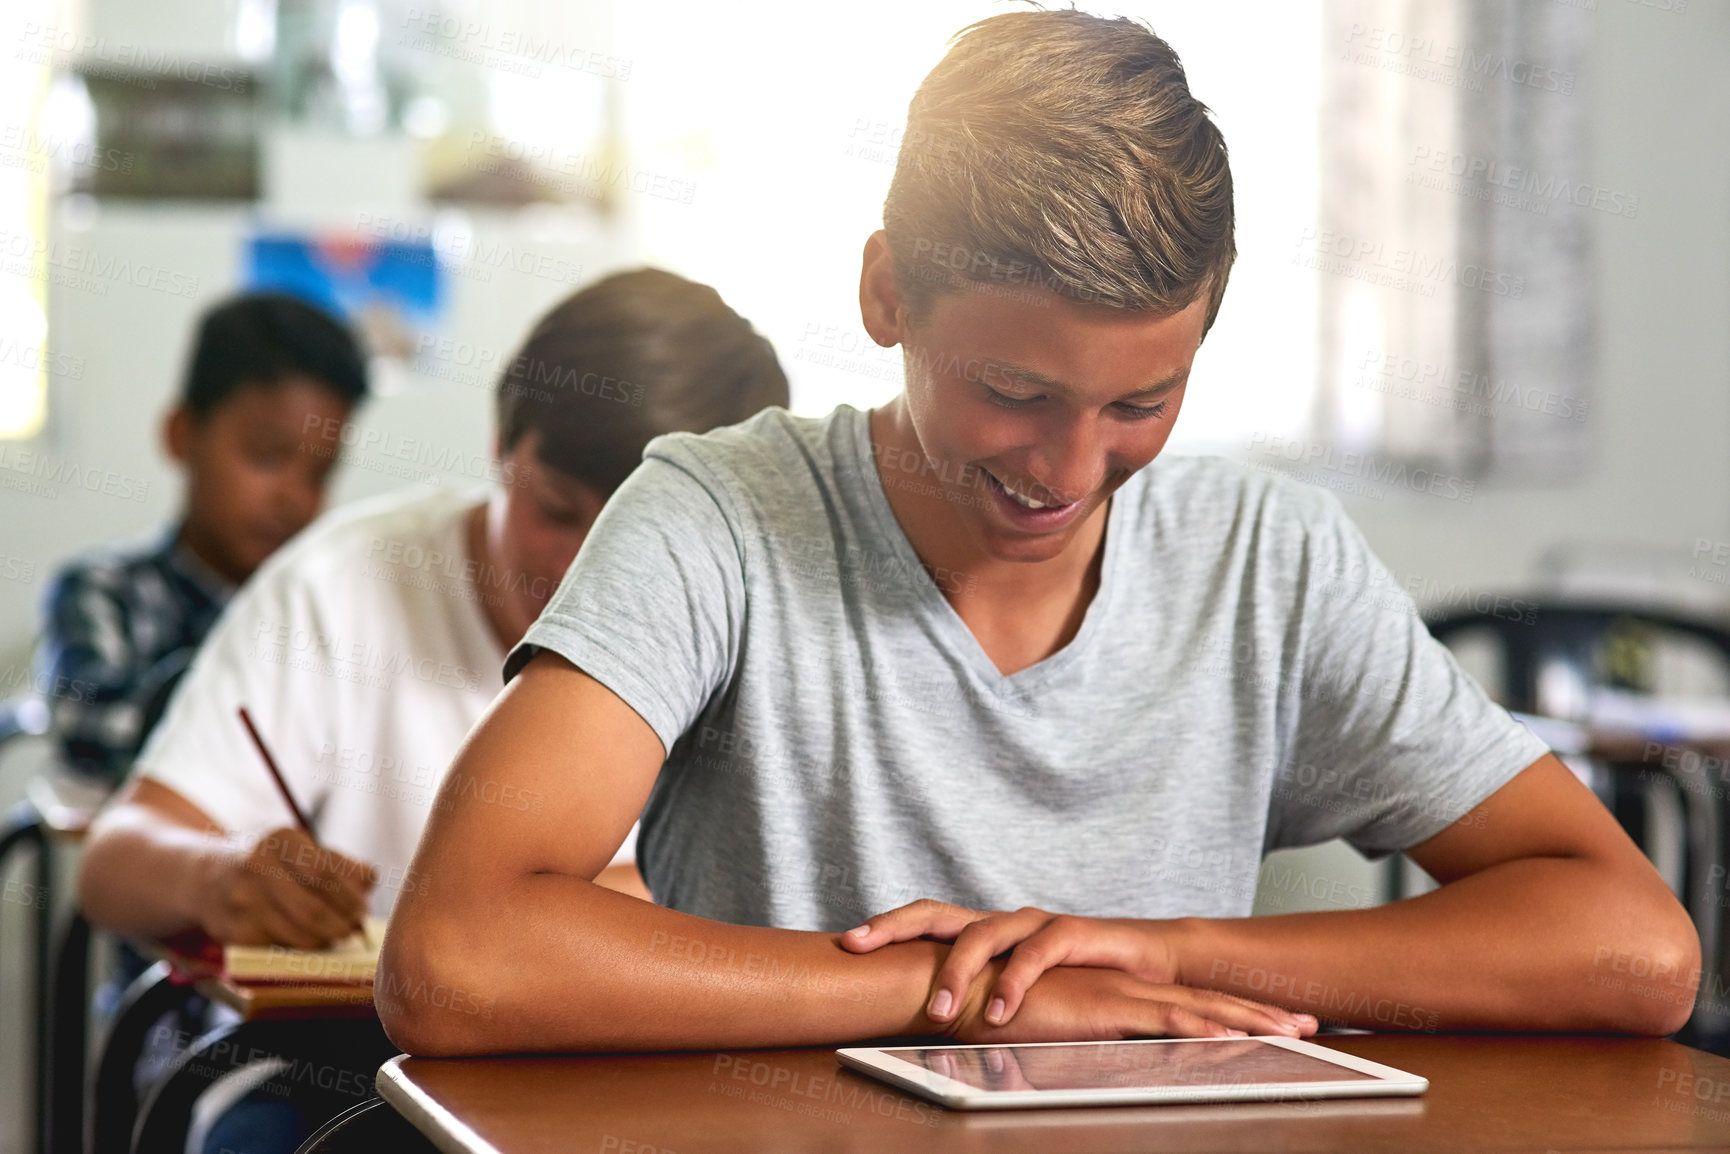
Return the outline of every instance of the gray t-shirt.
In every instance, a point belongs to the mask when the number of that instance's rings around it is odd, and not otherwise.
[[[1405,848],[1440,832],[1547,750],[1456,667],[1328,494],[1214,458],[1158,458],[1111,498],[1099,589],[1074,640],[1051,657],[1005,678],[943,596],[969,575],[923,567],[886,500],[884,485],[933,486],[919,459],[885,453],[881,478],[865,414],[846,406],[819,420],[774,410],[710,434],[661,436],[605,509],[554,599],[506,664],[507,679],[540,647],[560,654],[610,688],[647,721],[670,752],[643,813],[638,862],[660,903],[731,923],[836,931],[919,896],[984,908],[1036,907],[1104,917],[1247,916],[1264,852],[1341,836],[1372,855]]]

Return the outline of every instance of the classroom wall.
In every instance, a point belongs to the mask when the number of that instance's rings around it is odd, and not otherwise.
[[[251,210],[227,205],[151,206],[108,202],[59,210],[49,232],[54,245],[85,247],[111,263],[124,259],[156,271],[145,288],[123,281],[89,283],[88,279],[50,284],[51,346],[72,356],[65,375],[51,378],[51,412],[46,432],[30,444],[0,443],[0,610],[0,697],[22,691],[43,594],[59,560],[90,547],[154,535],[179,508],[180,478],[160,448],[159,421],[175,393],[197,315],[213,298],[238,287],[241,244],[257,221]],[[481,484],[484,463],[465,473],[455,462],[483,462],[490,452],[493,374],[472,368],[465,350],[486,350],[495,364],[505,361],[539,315],[576,286],[564,280],[482,269],[487,275],[450,276],[448,316],[437,335],[451,342],[452,356],[430,359],[431,376],[375,365],[374,396],[357,415],[358,426],[437,447],[433,457],[454,463],[428,482],[443,485]],[[474,212],[467,225],[478,249],[505,243],[559,258],[553,267],[596,278],[626,263],[630,246],[618,225],[551,228],[528,219]],[[333,504],[387,491],[405,483],[388,471],[396,462],[363,447],[349,451],[330,493]]]
[[[1381,558],[1408,587],[1437,591],[1525,591],[1545,581],[1545,556],[1560,547],[1593,554],[1598,565],[1660,577],[1666,595],[1697,608],[1729,611],[1724,585],[1689,574],[1697,539],[1730,541],[1730,150],[1730,4],[1663,5],[1635,0],[1597,0],[1590,92],[1594,170],[1580,178],[1641,197],[1634,219],[1592,212],[1598,319],[1598,368],[1592,383],[1592,464],[1579,481],[1542,489],[1480,487],[1470,503],[1396,494],[1380,501],[1341,498]],[[1337,842],[1308,851],[1273,855],[1263,869],[1260,908],[1269,912],[1370,904],[1378,892],[1378,872]]]
[[[1546,549],[1572,541],[1690,554],[1696,537],[1722,540],[1730,524],[1730,150],[1730,4],[1710,3],[1664,6],[1631,0],[1597,0],[1591,101],[1594,183],[1640,196],[1640,209],[1634,219],[1592,212],[1598,319],[1598,371],[1592,383],[1593,465],[1581,481],[1544,490],[1481,488],[1471,504],[1418,499],[1412,503],[1348,501],[1351,512],[1392,567],[1450,581],[1510,589],[1532,578]]]

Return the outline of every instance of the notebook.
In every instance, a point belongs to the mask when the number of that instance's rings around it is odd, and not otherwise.
[[[386,924],[383,918],[368,918],[366,939],[357,933],[322,950],[309,951],[280,946],[253,946],[227,945],[222,948],[222,970],[229,979],[242,982],[369,983],[373,982]]]

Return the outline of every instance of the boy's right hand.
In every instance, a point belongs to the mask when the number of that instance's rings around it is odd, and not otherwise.
[[[1113,968],[1060,966],[1047,970],[1027,991],[1016,1015],[1002,1027],[985,1022],[986,999],[1005,963],[993,960],[970,986],[959,1012],[944,1032],[958,1041],[968,1044],[1065,1041],[1122,1040],[1141,1037],[1220,1037],[1263,1034],[1303,1037],[1316,1031],[1315,1019],[1227,994],[1177,985],[1149,983]]]
[[[196,903],[201,929],[223,944],[280,945],[305,949],[322,948],[362,928],[368,907],[368,895],[377,879],[374,867],[319,846],[296,828],[281,828],[263,836],[250,849],[218,852],[207,859],[198,879],[200,890]]]

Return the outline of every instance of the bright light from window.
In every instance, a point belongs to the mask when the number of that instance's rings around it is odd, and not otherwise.
[[[49,67],[32,59],[27,29],[55,26],[53,0],[16,0],[0,8],[0,43],[24,47],[0,72],[0,107],[5,137],[0,142],[7,163],[0,167],[0,236],[5,242],[0,257],[0,438],[21,439],[36,436],[45,425],[48,353],[46,311],[46,207],[50,160],[58,146],[42,125],[40,114],[49,91]]]
[[[46,351],[47,322],[40,300],[27,286],[10,278],[0,284],[0,438],[23,439],[36,435],[42,429],[46,416]]]
[[[369,0],[342,0],[330,56],[330,66],[342,92],[350,129],[363,135],[379,132],[387,120],[386,93],[377,72],[376,54],[380,35],[380,14]]]
[[[268,62],[275,47],[277,11],[276,0],[232,0],[234,13],[233,30],[233,47],[238,56],[249,63],[258,64]]]
[[[792,0],[758,0],[745,18],[734,6],[679,0],[669,4],[619,6],[618,52],[635,60],[630,82],[621,86],[626,147],[633,167],[696,184],[690,204],[650,195],[627,197],[647,258],[714,285],[775,342],[792,381],[794,409],[816,415],[843,401],[863,407],[882,403],[900,388],[900,350],[880,351],[860,328],[856,291],[861,247],[878,226],[910,95],[959,29],[1006,8],[977,0],[919,0],[867,6],[832,6]],[[1144,20],[1179,51],[1196,94],[1214,110],[1232,153],[1240,254],[1219,322],[1203,347],[1174,442],[1189,451],[1240,446],[1249,431],[1295,432],[1308,422],[1316,377],[1314,277],[1291,264],[1295,243],[1314,220],[1321,8],[1319,0],[1256,5],[1128,0],[1109,9]]]

